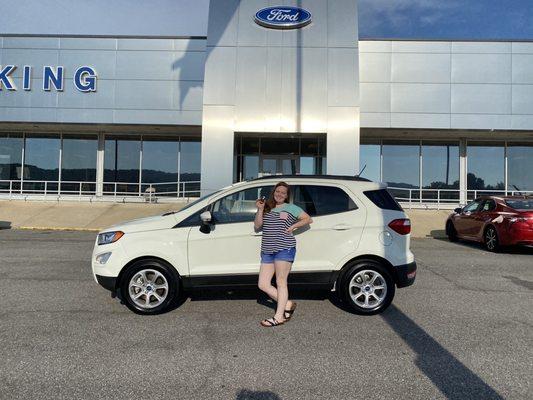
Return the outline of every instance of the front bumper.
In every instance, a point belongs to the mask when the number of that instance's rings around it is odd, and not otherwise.
[[[117,277],[111,277],[98,275],[94,275],[98,283],[104,288],[114,293],[116,290]]]
[[[395,266],[396,272],[396,283],[398,288],[406,287],[411,285],[415,282],[417,266],[415,261],[403,265]]]

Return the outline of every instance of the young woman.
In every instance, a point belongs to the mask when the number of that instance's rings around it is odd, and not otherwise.
[[[276,312],[273,317],[261,321],[261,325],[265,327],[272,327],[280,325],[290,319],[296,307],[296,303],[288,299],[287,279],[296,253],[296,241],[293,235],[294,230],[312,223],[312,218],[299,207],[289,203],[290,193],[289,184],[280,181],[274,188],[267,200],[262,199],[256,200],[257,211],[254,223],[256,231],[262,228],[263,233],[261,247],[261,264],[258,284],[259,288],[270,296],[277,304]],[[276,288],[271,283],[274,273],[276,277]]]

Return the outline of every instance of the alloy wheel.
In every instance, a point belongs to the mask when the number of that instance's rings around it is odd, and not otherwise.
[[[387,284],[385,279],[379,272],[372,270],[361,270],[351,278],[349,285],[349,294],[354,303],[358,306],[365,309],[372,309],[381,305],[386,298],[387,290]]]
[[[144,309],[149,309],[157,307],[163,303],[167,297],[169,292],[169,285],[167,280],[162,273],[154,269],[143,269],[134,274],[129,283],[128,288],[128,293],[133,303]]]

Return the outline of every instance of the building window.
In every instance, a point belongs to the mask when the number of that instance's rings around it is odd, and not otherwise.
[[[505,190],[505,152],[504,143],[479,142],[479,143],[468,142],[467,151],[467,190],[477,190],[498,191]]]
[[[420,147],[419,142],[409,142],[392,141],[383,143],[382,156],[382,167],[383,181],[387,183],[391,188],[391,193],[396,197],[402,199],[414,199],[419,197],[419,191],[409,189],[418,189],[420,186]]]
[[[60,146],[61,143],[59,135],[47,135],[45,136],[26,136],[25,142],[24,165],[24,177],[23,190],[32,193],[57,193],[59,188],[58,182],[59,178],[59,168]],[[48,183],[34,181],[53,181]]]
[[[433,191],[423,191],[422,196],[424,200],[436,200],[454,202],[459,201],[460,197],[459,190],[450,190],[453,189],[459,189],[459,147],[458,143],[439,142],[427,142],[423,141],[421,149],[422,161],[422,189],[443,189],[440,193]]]
[[[153,184],[150,189],[154,195],[165,195],[176,196],[178,191],[179,151],[179,142],[166,139],[151,138],[143,140],[142,145],[142,183]],[[143,193],[151,186],[143,185],[141,189]]]
[[[279,137],[247,136],[243,134],[236,134],[234,150],[234,182],[253,179],[261,176],[286,174],[291,175],[312,175],[325,173],[325,154],[326,148],[325,135],[319,135],[312,137]]]
[[[22,135],[6,134],[0,134],[0,180],[20,180],[22,175],[22,158],[23,140]]]
[[[181,186],[180,191],[186,196],[199,196],[201,173],[201,143],[198,139],[188,138],[181,138],[180,143],[180,178]]]
[[[509,191],[520,191],[524,190],[529,191],[533,191],[533,143],[509,143],[507,149],[508,182],[507,187]]]
[[[132,192],[139,192],[140,156],[141,142],[139,137],[110,137],[105,140],[104,178],[104,182],[109,183],[120,182],[121,184],[117,186],[117,192],[123,193]],[[108,184],[104,184],[104,193],[110,192],[114,192],[114,185]]]
[[[61,164],[61,192],[75,194],[95,194],[96,190],[96,165],[98,141],[96,136],[70,136],[64,135],[63,138]]]
[[[360,147],[359,168],[359,172],[360,176],[371,180],[377,182],[381,181],[381,145],[378,143],[371,144],[370,143],[366,144],[361,144]]]

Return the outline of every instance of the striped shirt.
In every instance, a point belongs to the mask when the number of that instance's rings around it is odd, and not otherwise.
[[[288,249],[296,246],[296,240],[292,233],[287,233],[286,230],[296,222],[303,211],[301,208],[293,204],[286,203],[274,208],[269,212],[263,214],[262,240],[261,245],[261,252],[271,254],[281,250]]]

